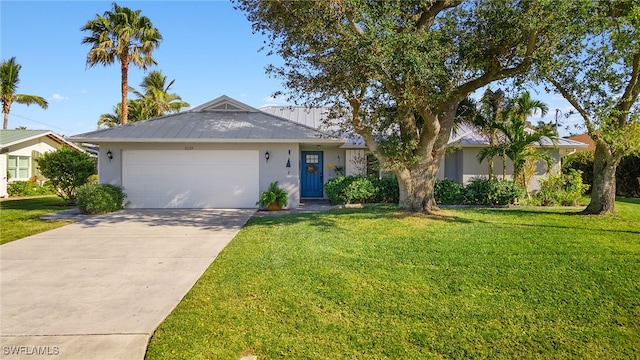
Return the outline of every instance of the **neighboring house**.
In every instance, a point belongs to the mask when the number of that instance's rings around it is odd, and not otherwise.
[[[452,150],[445,157],[444,162],[440,168],[439,178],[445,178],[452,179],[464,184],[475,178],[488,176],[488,164],[486,160],[481,163],[478,160],[478,154],[482,148],[489,146],[488,138],[469,125],[463,123],[458,126],[457,130],[452,135],[449,141]],[[559,173],[561,169],[562,157],[574,152],[578,149],[586,148],[587,144],[563,138],[555,138],[554,140],[544,137],[541,145],[534,142],[534,146],[543,147],[546,151],[555,161],[551,169],[551,173]],[[543,161],[538,161],[535,172],[528,185],[528,191],[540,190],[539,180],[547,174],[547,164]],[[501,180],[503,172],[503,165],[502,158],[494,157],[494,175]],[[513,169],[511,161],[507,159],[507,179],[511,180]]]
[[[129,207],[138,208],[255,208],[260,192],[266,190],[271,182],[276,181],[289,193],[289,207],[298,207],[302,198],[324,198],[323,184],[342,173],[349,175],[367,172],[367,154],[365,145],[357,138],[347,139],[322,130],[321,125],[327,109],[296,107],[269,107],[257,109],[225,96],[223,96],[188,111],[116,127],[73,136],[72,141],[99,145],[98,168],[99,182],[123,186],[129,202]],[[464,169],[468,164],[464,161],[455,164]],[[474,157],[477,166],[486,169],[486,164],[478,164]]]
[[[568,137],[565,139],[581,142],[589,145],[585,148],[578,149],[575,151],[579,152],[595,150],[595,143],[589,134],[585,133],[584,134],[574,135]]]
[[[65,146],[80,150],[78,146],[59,135],[49,130],[0,130],[0,168],[3,172],[0,175],[0,197],[7,197],[7,183],[13,181],[26,181],[35,176],[39,177],[40,175],[36,162],[38,158],[47,152],[55,151]]]

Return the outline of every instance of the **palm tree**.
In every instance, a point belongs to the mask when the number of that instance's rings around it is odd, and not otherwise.
[[[135,122],[148,119],[153,117],[150,110],[141,99],[134,99],[128,102],[128,122]],[[101,114],[97,123],[99,129],[101,126],[111,127],[121,125],[122,104],[119,103],[113,107],[113,112]]]
[[[480,151],[478,157],[480,161],[493,156],[499,156],[503,158],[503,178],[507,175],[504,164],[507,157],[513,162],[513,179],[526,187],[527,183],[525,169],[526,161],[542,159],[550,163],[553,159],[533,146],[536,142],[543,147],[543,139],[548,138],[553,141],[554,132],[548,128],[544,128],[537,130],[532,129],[527,123],[527,118],[539,112],[544,116],[548,110],[548,106],[540,101],[531,99],[530,94],[526,92],[517,98],[510,100],[502,113],[503,121],[494,122],[491,127],[498,132],[497,137],[497,142]]]
[[[481,98],[479,110],[470,122],[474,126],[489,139],[489,147],[494,147],[497,142],[497,136],[498,130],[495,125],[504,121],[503,119],[504,115],[502,107],[503,107],[504,95],[503,91],[499,89],[495,91],[487,89]],[[494,179],[493,168],[493,158],[496,156],[501,156],[502,150],[495,153],[491,151],[485,151],[484,154],[479,155],[481,163],[484,159],[488,159],[488,168],[489,180]],[[504,164],[505,160],[503,156],[503,178],[506,176]]]
[[[17,89],[19,82],[19,72],[21,68],[21,65],[15,62],[15,57],[13,57],[8,60],[0,62],[0,94],[2,105],[2,111],[4,116],[3,129],[8,129],[8,119],[12,103],[14,102],[27,105],[36,104],[45,110],[48,106],[48,102],[42,97],[34,95],[20,94],[16,94]]]
[[[134,11],[126,7],[121,7],[113,2],[113,9],[105,12],[103,16],[97,15],[95,19],[88,21],[80,30],[89,31],[90,35],[81,40],[83,44],[89,44],[93,47],[88,52],[86,63],[89,68],[97,64],[110,65],[117,60],[121,65],[121,93],[122,101],[121,124],[127,124],[128,116],[128,109],[127,96],[129,87],[128,82],[128,70],[131,63],[145,70],[147,66],[157,64],[151,56],[153,51],[158,47],[162,37],[157,28],[153,27],[152,22],[145,16],[140,16],[141,10]]]
[[[162,74],[162,71],[151,71],[143,80],[140,86],[143,91],[140,91],[133,88],[130,89],[148,108],[151,113],[151,117],[161,116],[170,113],[175,113],[179,112],[181,108],[191,106],[186,102],[182,101],[181,97],[174,93],[169,93],[171,87],[175,81],[175,79],[166,84],[167,77]]]

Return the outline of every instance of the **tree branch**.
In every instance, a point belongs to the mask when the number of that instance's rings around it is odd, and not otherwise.
[[[632,106],[635,99],[637,99],[640,92],[640,52],[635,53],[632,61],[632,66],[631,77],[620,100],[615,108],[625,114],[627,114]],[[623,123],[618,126],[624,126]]]
[[[565,87],[556,80],[550,76],[544,76],[548,81],[552,83],[561,94],[579,113],[583,118],[588,132],[592,138],[595,134],[595,127],[591,120],[590,121],[589,115],[586,111],[569,92]]]
[[[433,24],[437,15],[442,11],[446,9],[455,7],[462,3],[462,0],[457,0],[451,1],[448,0],[444,1],[435,1],[429,8],[426,5],[416,23],[416,30],[420,31],[429,29]]]
[[[529,33],[526,50],[522,61],[516,66],[508,68],[503,68],[497,58],[493,58],[489,67],[485,73],[479,77],[469,81],[457,87],[457,89],[454,93],[448,100],[456,100],[460,101],[472,92],[494,81],[503,79],[519,73],[524,69],[530,66],[531,60],[536,48],[537,38],[538,34],[535,30]]]

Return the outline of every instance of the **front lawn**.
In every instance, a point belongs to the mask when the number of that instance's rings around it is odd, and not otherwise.
[[[9,242],[52,229],[71,223],[70,221],[48,221],[40,220],[40,216],[50,213],[72,208],[64,205],[63,200],[57,196],[46,196],[48,197],[29,198],[23,199],[7,200],[0,202],[0,245]]]
[[[257,355],[259,359],[344,359],[531,358],[627,359],[640,358],[640,200],[618,201],[616,216],[572,216],[567,209],[465,209],[445,210],[437,217],[400,213],[389,207],[379,206],[314,214],[254,217],[227,247],[151,339],[147,359],[236,359],[243,355]]]

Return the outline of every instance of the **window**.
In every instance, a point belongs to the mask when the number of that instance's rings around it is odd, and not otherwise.
[[[309,164],[318,164],[319,162],[319,155],[315,154],[307,154],[306,157],[306,163]]]
[[[24,156],[8,156],[8,168],[9,178],[15,180],[29,180],[29,171],[30,157]]]

